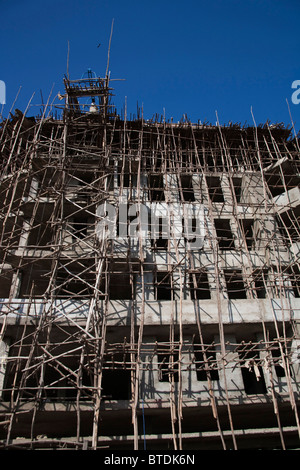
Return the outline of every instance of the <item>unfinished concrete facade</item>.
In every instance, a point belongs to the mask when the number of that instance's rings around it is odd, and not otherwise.
[[[43,116],[31,118],[17,111],[1,125],[1,255],[0,296],[1,302],[0,437],[2,447],[9,449],[184,449],[299,448],[299,321],[300,317],[299,254],[299,146],[290,131],[281,125],[250,127],[193,124],[187,121],[176,124],[157,118],[146,122],[141,115],[131,119],[118,116],[110,103],[110,81],[90,75],[76,82],[65,78],[64,110],[60,118],[54,118],[51,107],[45,106]],[[154,236],[149,219],[152,214],[157,222]]]

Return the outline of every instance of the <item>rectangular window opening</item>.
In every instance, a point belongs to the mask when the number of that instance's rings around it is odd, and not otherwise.
[[[268,279],[268,270],[266,269],[256,269],[253,273],[253,278],[255,289],[256,297],[261,299],[267,297],[267,291],[266,287]]]
[[[228,298],[231,299],[245,299],[247,298],[245,285],[244,282],[242,274],[243,273],[239,270],[226,270],[228,271],[224,271],[225,280],[227,289]]]
[[[165,201],[164,186],[163,175],[161,174],[153,174],[149,176],[149,197],[150,201],[154,202],[158,202]]]
[[[267,392],[265,381],[262,368],[259,364],[260,356],[258,348],[252,345],[248,345],[250,346],[243,347],[243,351],[239,351],[239,355],[241,362],[241,369],[242,375],[245,391],[247,395],[266,394]]]
[[[191,298],[192,300],[203,299],[210,299],[211,297],[210,289],[207,272],[203,270],[199,271],[201,272],[190,273],[189,275],[190,281],[190,288]]]
[[[206,180],[208,188],[209,196],[212,202],[224,202],[224,198],[222,189],[220,177],[216,176],[206,176]]]
[[[284,161],[281,166],[276,166],[272,171],[268,171],[265,175],[267,184],[273,198],[285,192],[296,187],[300,184],[300,177],[298,176],[299,170],[295,167],[291,161]]]
[[[182,202],[191,202],[195,201],[195,199],[192,181],[192,175],[181,175],[180,178],[180,193]]]
[[[215,219],[214,222],[219,248],[222,250],[233,250],[235,247],[234,242],[234,238],[231,230],[230,221],[229,219]]]
[[[207,381],[208,377],[207,371],[209,371],[211,380],[219,380],[219,376],[216,358],[216,353],[214,347],[205,345],[203,346],[194,344],[194,352],[196,371],[198,381]],[[206,356],[206,362],[204,361]],[[204,347],[205,355],[203,349]]]
[[[109,354],[106,355],[104,360],[102,374],[102,396],[103,400],[129,400],[131,397],[131,378],[130,355],[127,353],[123,354],[119,353],[109,355]]]
[[[119,271],[121,272],[114,272],[110,273],[109,278],[109,300],[131,300],[134,298],[135,284],[136,279],[134,274],[131,275],[129,271],[125,272]]]
[[[171,274],[165,271],[161,272],[157,272],[156,275],[156,300],[172,300],[172,293],[171,278]]]

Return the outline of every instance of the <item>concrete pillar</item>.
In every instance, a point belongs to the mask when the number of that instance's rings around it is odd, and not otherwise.
[[[36,198],[38,190],[39,183],[37,179],[36,178],[32,178],[31,184],[29,192],[29,197],[34,198],[32,199]]]
[[[155,383],[153,367],[153,356],[154,346],[156,339],[155,337],[145,336],[143,338],[143,343],[141,355],[141,361],[142,363],[140,377],[140,396],[141,400],[145,401],[153,399],[155,396]]]
[[[22,280],[22,276],[20,272],[18,271],[17,271],[13,273],[12,278],[11,286],[10,291],[10,297],[13,298],[18,298],[19,296],[21,285]]]
[[[180,191],[178,185],[177,175],[173,174],[167,174],[166,176],[165,174],[166,182],[166,187],[169,191],[169,196],[170,200],[174,203],[178,203],[181,199],[180,198]],[[166,195],[166,199],[167,201],[167,197]]]
[[[3,391],[5,384],[5,376],[7,365],[7,361],[9,350],[9,341],[7,340],[3,340],[1,341],[0,342],[0,397],[1,399],[3,395]]]
[[[220,394],[223,395],[225,388],[225,375],[226,373],[226,383],[229,394],[239,396],[244,390],[244,385],[241,370],[239,366],[238,367],[239,356],[237,352],[234,352],[235,346],[237,342],[235,336],[231,335],[225,335],[225,343],[228,342],[231,344],[226,344],[226,357],[225,355],[226,363],[225,374],[222,365],[222,355],[221,351],[220,338],[218,334],[214,339],[216,346],[216,359],[220,365],[219,372]]]
[[[19,248],[23,248],[27,246],[30,230],[30,221],[25,219],[23,223],[23,226],[22,231],[20,237],[19,244]]]

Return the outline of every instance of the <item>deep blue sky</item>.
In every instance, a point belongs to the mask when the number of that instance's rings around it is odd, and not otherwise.
[[[44,0],[0,0],[0,30],[1,58],[0,79],[6,82],[7,98],[4,113],[8,112],[20,86],[22,87],[16,106],[23,111],[35,91],[34,103],[41,103],[41,89],[45,102],[54,83],[53,98],[58,91],[63,92],[62,77],[66,73],[68,40],[70,45],[69,73],[72,79],[80,78],[89,67],[102,77],[105,73],[111,24],[114,19],[110,64],[111,78],[122,78],[126,81],[116,82],[114,102],[120,112],[127,96],[128,113],[135,113],[137,105],[143,106],[145,118],[150,118],[157,113],[178,121],[184,113],[194,122],[200,120],[215,123],[217,110],[220,123],[236,122],[252,124],[251,105],[257,123],[280,122],[291,125],[286,98],[298,131],[300,127],[300,104],[296,105],[291,102],[292,89],[291,85],[294,80],[300,80],[300,0],[294,0],[126,0]],[[28,116],[40,112],[38,107],[30,109]]]

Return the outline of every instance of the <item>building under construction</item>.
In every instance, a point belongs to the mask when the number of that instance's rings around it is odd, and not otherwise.
[[[103,79],[89,72],[80,80],[64,79],[65,91],[56,107],[49,100],[37,118],[16,110],[1,122],[0,315],[1,347],[0,390],[0,447],[7,449],[183,450],[200,449],[295,449],[300,447],[299,396],[300,317],[299,224],[300,205],[299,180],[299,142],[290,129],[282,125],[258,125],[247,126],[192,123],[185,119],[178,123],[168,122],[161,116],[145,121],[141,110],[130,120],[125,111],[119,116],[111,103],[112,87],[108,74]]]

